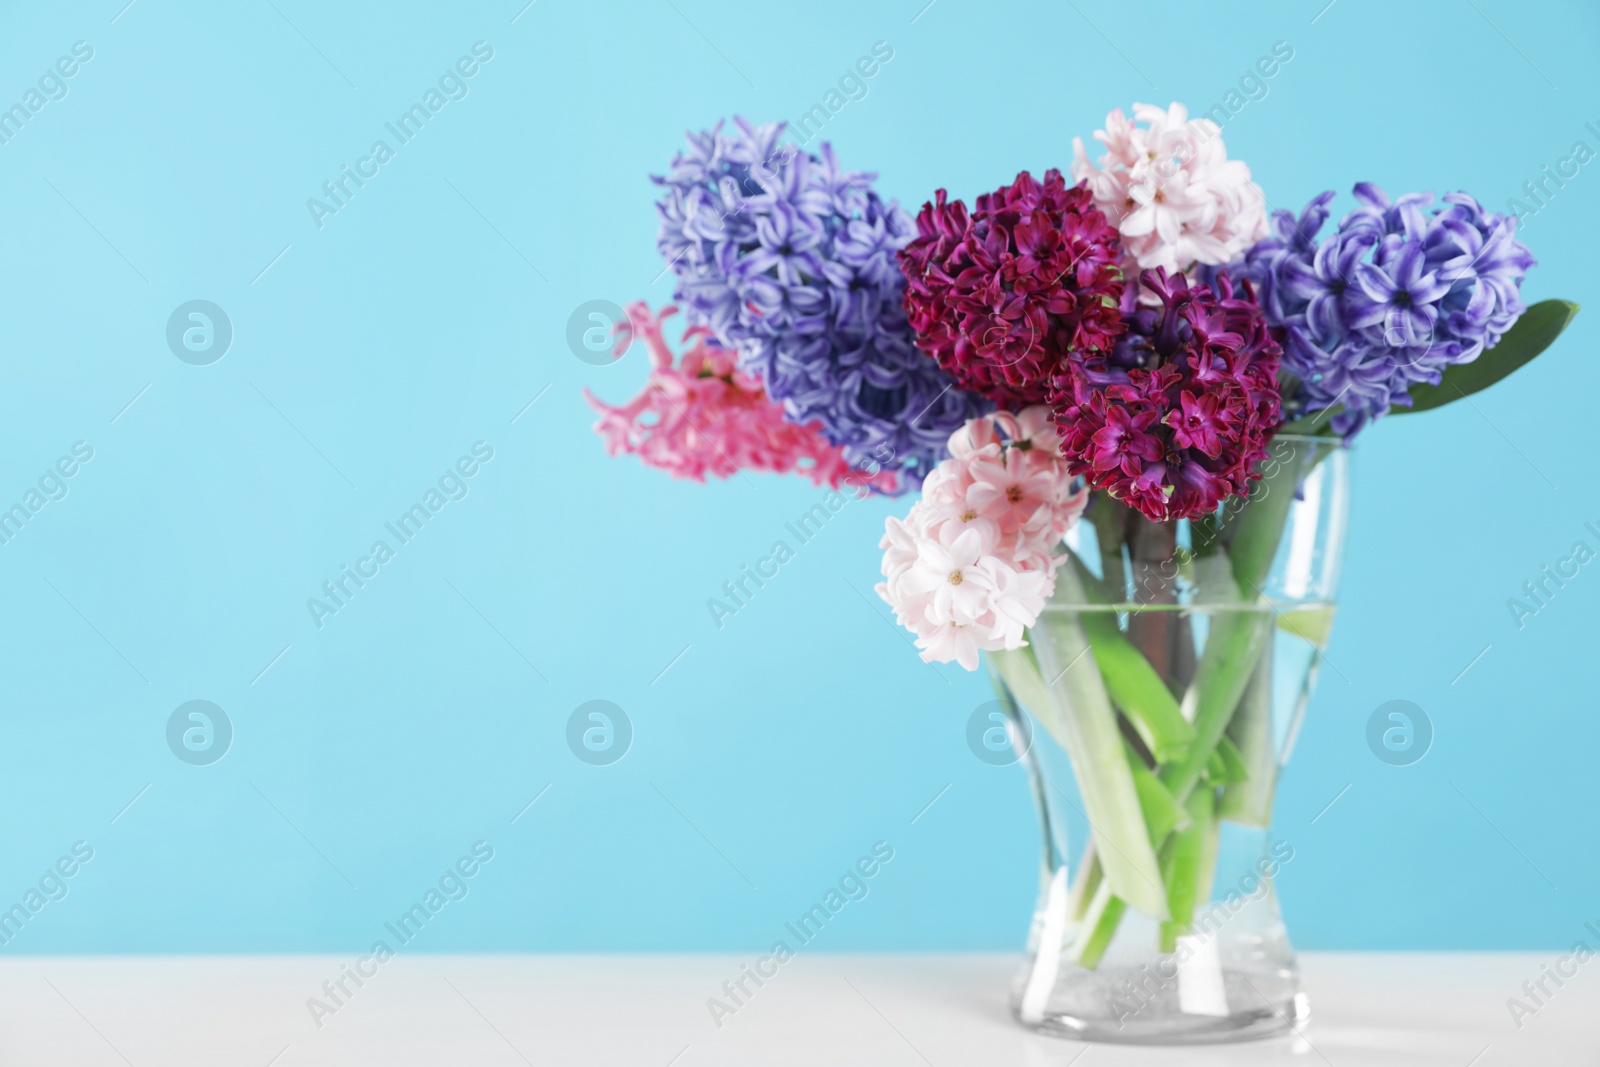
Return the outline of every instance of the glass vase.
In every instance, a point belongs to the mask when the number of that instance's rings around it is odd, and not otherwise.
[[[1024,966],[1011,1001],[1020,1023],[1043,1032],[1095,1041],[1168,1044],[1232,1041],[1275,1035],[1301,1025],[1309,1009],[1273,886],[1273,876],[1294,857],[1294,843],[1270,831],[1274,792],[1317,676],[1331,624],[1348,497],[1347,452],[1329,438],[1280,435],[1272,442],[1251,492],[1198,519],[1156,523],[1098,492],[1068,539],[1055,593],[1020,650],[990,654],[991,671],[1030,779],[1042,830],[1041,886]]]

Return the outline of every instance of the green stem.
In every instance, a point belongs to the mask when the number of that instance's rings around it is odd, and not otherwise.
[[[1235,744],[1226,733],[1219,739],[1201,781],[1209,784],[1221,786],[1244,782],[1250,777],[1243,757]],[[1229,725],[1229,730],[1237,721],[1240,713],[1237,709]],[[1249,692],[1247,687],[1245,701]],[[1242,699],[1241,708],[1245,705]]]
[[[1114,615],[1108,611],[1084,611],[1079,618],[1093,648],[1093,655],[1111,698],[1126,715],[1158,762],[1166,763],[1182,757],[1194,737],[1194,731],[1160,675],[1117,625]]]
[[[1176,523],[1156,522],[1139,515],[1134,517],[1129,542],[1134,602],[1141,605],[1173,605],[1177,604]],[[1164,684],[1173,678],[1178,613],[1169,611],[1130,611],[1128,620],[1127,637],[1141,652]]]
[[[1099,671],[1078,661],[1090,654],[1090,643],[1074,612],[1047,610],[1040,618],[1038,639],[1030,644],[1049,698],[1033,712],[1060,739],[1071,761],[1108,885],[1133,906],[1159,920],[1166,917],[1165,893],[1161,891],[1158,862],[1145,822],[1117,720]],[[1010,679],[1007,663],[1016,653],[1002,652],[1001,670]],[[1070,586],[1057,594],[1071,598],[1074,589]],[[1058,575],[1072,575],[1071,567],[1062,567]]]
[[[1191,535],[1192,555],[1197,557],[1214,554],[1224,547],[1221,540],[1221,522],[1215,513],[1207,513],[1191,521]]]
[[[1228,553],[1241,596],[1247,602],[1253,602],[1260,597],[1283,533],[1287,517],[1300,479],[1337,446],[1335,440],[1324,443],[1280,438],[1273,441],[1268,457],[1263,464],[1263,477],[1254,486],[1232,530],[1232,538]]]
[[[1068,902],[1068,921],[1081,921],[1088,910],[1095,894],[1103,880],[1103,872],[1092,838],[1081,854],[1076,876],[1072,881]]]
[[[1041,655],[1037,665],[1027,648],[988,654],[1010,690],[1069,755],[1096,845],[1104,878],[1137,907],[1157,918],[1165,918],[1165,899],[1160,887],[1159,868],[1132,770],[1115,717],[1094,669],[1057,667],[1053,647],[1060,637],[1037,641],[1030,647]],[[1040,668],[1050,671],[1056,684],[1048,685]],[[1055,627],[1077,629],[1067,620],[1056,620]],[[1078,631],[1078,649],[1086,649],[1087,641]]]
[[[1179,614],[1174,630],[1174,651],[1173,670],[1170,677],[1176,692],[1180,694],[1185,691],[1192,682],[1197,663],[1195,652],[1191,616],[1187,612]]]
[[[1098,966],[1113,937],[1126,909],[1126,903],[1112,893],[1110,884],[1102,882],[1096,890],[1078,934],[1066,955],[1069,960],[1081,967],[1092,970]]]
[[[1182,710],[1195,727],[1196,737],[1185,760],[1163,769],[1162,778],[1182,800],[1193,787],[1223,733],[1267,642],[1273,623],[1269,613],[1252,609],[1261,598],[1261,586],[1271,569],[1300,477],[1337,445],[1280,439],[1236,524],[1229,554],[1240,596],[1239,611],[1224,610],[1216,614],[1193,682],[1185,693]]]
[[[1187,822],[1185,809],[1132,749],[1125,744],[1125,749],[1148,834],[1152,842],[1159,842],[1175,829]]]
[[[1067,919],[1083,923],[1068,956],[1076,965],[1092,969],[1098,966],[1127,906],[1111,893],[1092,841],[1083,851],[1067,902]],[[1189,815],[1157,777],[1130,752],[1127,757],[1133,769],[1133,779],[1152,840],[1161,840],[1189,819]],[[1162,885],[1167,885],[1164,871]],[[1086,918],[1093,911],[1093,921]]]
[[[1159,776],[1177,798],[1184,801],[1200,778],[1239,701],[1271,626],[1271,618],[1256,610],[1221,611],[1213,619],[1205,650],[1198,665],[1195,680],[1184,696],[1183,712],[1193,725],[1196,736],[1184,758],[1163,768]]]
[[[1098,494],[1090,506],[1088,516],[1095,529],[1102,574],[1100,581],[1107,600],[1121,603],[1128,595],[1123,552],[1131,511],[1104,494]]]
[[[1273,634],[1269,630],[1259,661],[1225,735],[1237,747],[1247,772],[1246,780],[1229,784],[1223,791],[1217,812],[1218,816],[1240,824],[1264,828],[1270,826],[1278,763],[1272,728],[1271,674]]]
[[[1218,829],[1214,811],[1214,791],[1206,787],[1192,793],[1186,805],[1190,823],[1170,838],[1163,850],[1163,873],[1166,881],[1171,919],[1160,926],[1160,952],[1174,952],[1178,937],[1189,932],[1197,906],[1210,898],[1218,841]]]

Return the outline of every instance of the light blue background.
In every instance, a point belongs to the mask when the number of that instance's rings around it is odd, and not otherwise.
[[[95,456],[0,554],[4,671],[0,899],[11,902],[79,838],[96,856],[3,952],[361,951],[478,838],[496,856],[416,943],[426,950],[745,950],[765,946],[878,839],[896,856],[816,945],[830,950],[1019,948],[1035,894],[1036,833],[1022,772],[976,761],[962,735],[985,679],[922,664],[870,597],[883,519],[906,503],[853,502],[720,632],[704,604],[821,495],[801,481],[758,476],[700,488],[604,455],[581,390],[620,400],[644,378],[639,353],[605,369],[576,360],[563,339],[569,313],[587,299],[666,301],[650,186],[689,129],[738,112],[763,121],[798,116],[880,39],[895,57],[825,129],[843,158],[913,210],[941,184],[964,198],[1070,159],[1070,143],[1134,100],[1211,107],[1280,39],[1295,55],[1224,130],[1278,208],[1370,178],[1391,190],[1466,188],[1497,209],[1600,120],[1596,10],[1579,2],[1301,3],[989,5],[966,0],[760,5],[684,0],[608,5],[537,1],[450,5],[207,3],[13,5],[0,24],[0,100],[11,103],[79,39],[95,56],[0,154],[0,500],[11,503],[79,439]],[[1552,353],[1472,404],[1380,425],[1360,443],[1341,619],[1280,802],[1280,831],[1298,850],[1279,883],[1293,935],[1303,948],[1555,948],[1599,915],[1593,756],[1600,734],[1593,684],[1600,569],[1589,567],[1519,631],[1505,602],[1600,520],[1595,478],[1596,314],[1588,311]],[[1593,302],[1600,174],[1591,164],[1522,231],[1540,260],[1525,294]],[[322,630],[304,604],[479,439],[495,459]],[[305,203],[480,39],[495,58],[321,230]],[[1380,764],[1363,741],[1369,712],[1396,697],[1424,706],[1438,733],[1429,756],[1407,769]],[[191,698],[225,707],[237,733],[226,759],[205,768],[179,763],[163,740],[168,714]],[[226,308],[236,333],[225,359],[203,368],[175,360],[163,338],[173,308],[198,297]],[[637,735],[621,763],[581,764],[563,740],[572,709],[600,697],[626,708]]]

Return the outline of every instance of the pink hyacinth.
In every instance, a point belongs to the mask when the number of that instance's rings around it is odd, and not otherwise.
[[[1218,125],[1205,117],[1191,121],[1183,104],[1173,103],[1167,111],[1153,105],[1135,104],[1133,122],[1118,108],[1108,115],[1105,129],[1094,134],[1107,150],[1096,163],[1090,163],[1081,138],[1074,138],[1073,178],[1086,181],[1096,203],[1119,229],[1126,256],[1124,271],[1131,279],[1142,269],[1164,268],[1169,274],[1191,271],[1196,265],[1221,265],[1237,259],[1268,231],[1264,196],[1244,162],[1228,159]]]
[[[903,520],[890,517],[881,547],[886,549],[877,594],[894,609],[899,623],[915,634],[924,661],[957,662],[970,671],[978,669],[978,651],[1020,648],[1054,588],[1059,557],[1052,552],[1084,510],[1088,491],[1071,489],[1073,479],[1059,453],[1059,437],[1048,408],[1034,405],[1017,414],[999,412],[970,421],[950,438],[950,455],[925,479],[922,497]]]
[[[643,340],[652,366],[644,390],[622,406],[609,406],[585,390],[586,400],[601,414],[593,429],[603,437],[609,455],[629,453],[677,478],[704,482],[707,474],[724,479],[740,471],[794,472],[835,490],[847,484],[864,493],[868,485],[891,490],[895,475],[884,470],[859,471],[846,462],[840,449],[828,443],[816,425],[798,426],[784,419],[782,406],[768,399],[757,376],[738,370],[735,353],[709,343],[710,330],[696,326],[685,330],[685,340],[693,342],[676,366],[660,324],[678,309],[666,306],[658,318],[642,300],[627,307],[628,322],[618,326],[618,355],[634,340]]]

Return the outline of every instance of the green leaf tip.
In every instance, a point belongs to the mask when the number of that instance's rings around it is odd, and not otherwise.
[[[1568,326],[1579,310],[1577,302],[1553,299],[1543,301],[1528,308],[1498,343],[1471,362],[1452,365],[1445,370],[1438,385],[1418,384],[1410,389],[1413,406],[1392,408],[1391,414],[1414,413],[1434,409],[1482,390],[1505,378],[1532,360],[1550,346]]]

